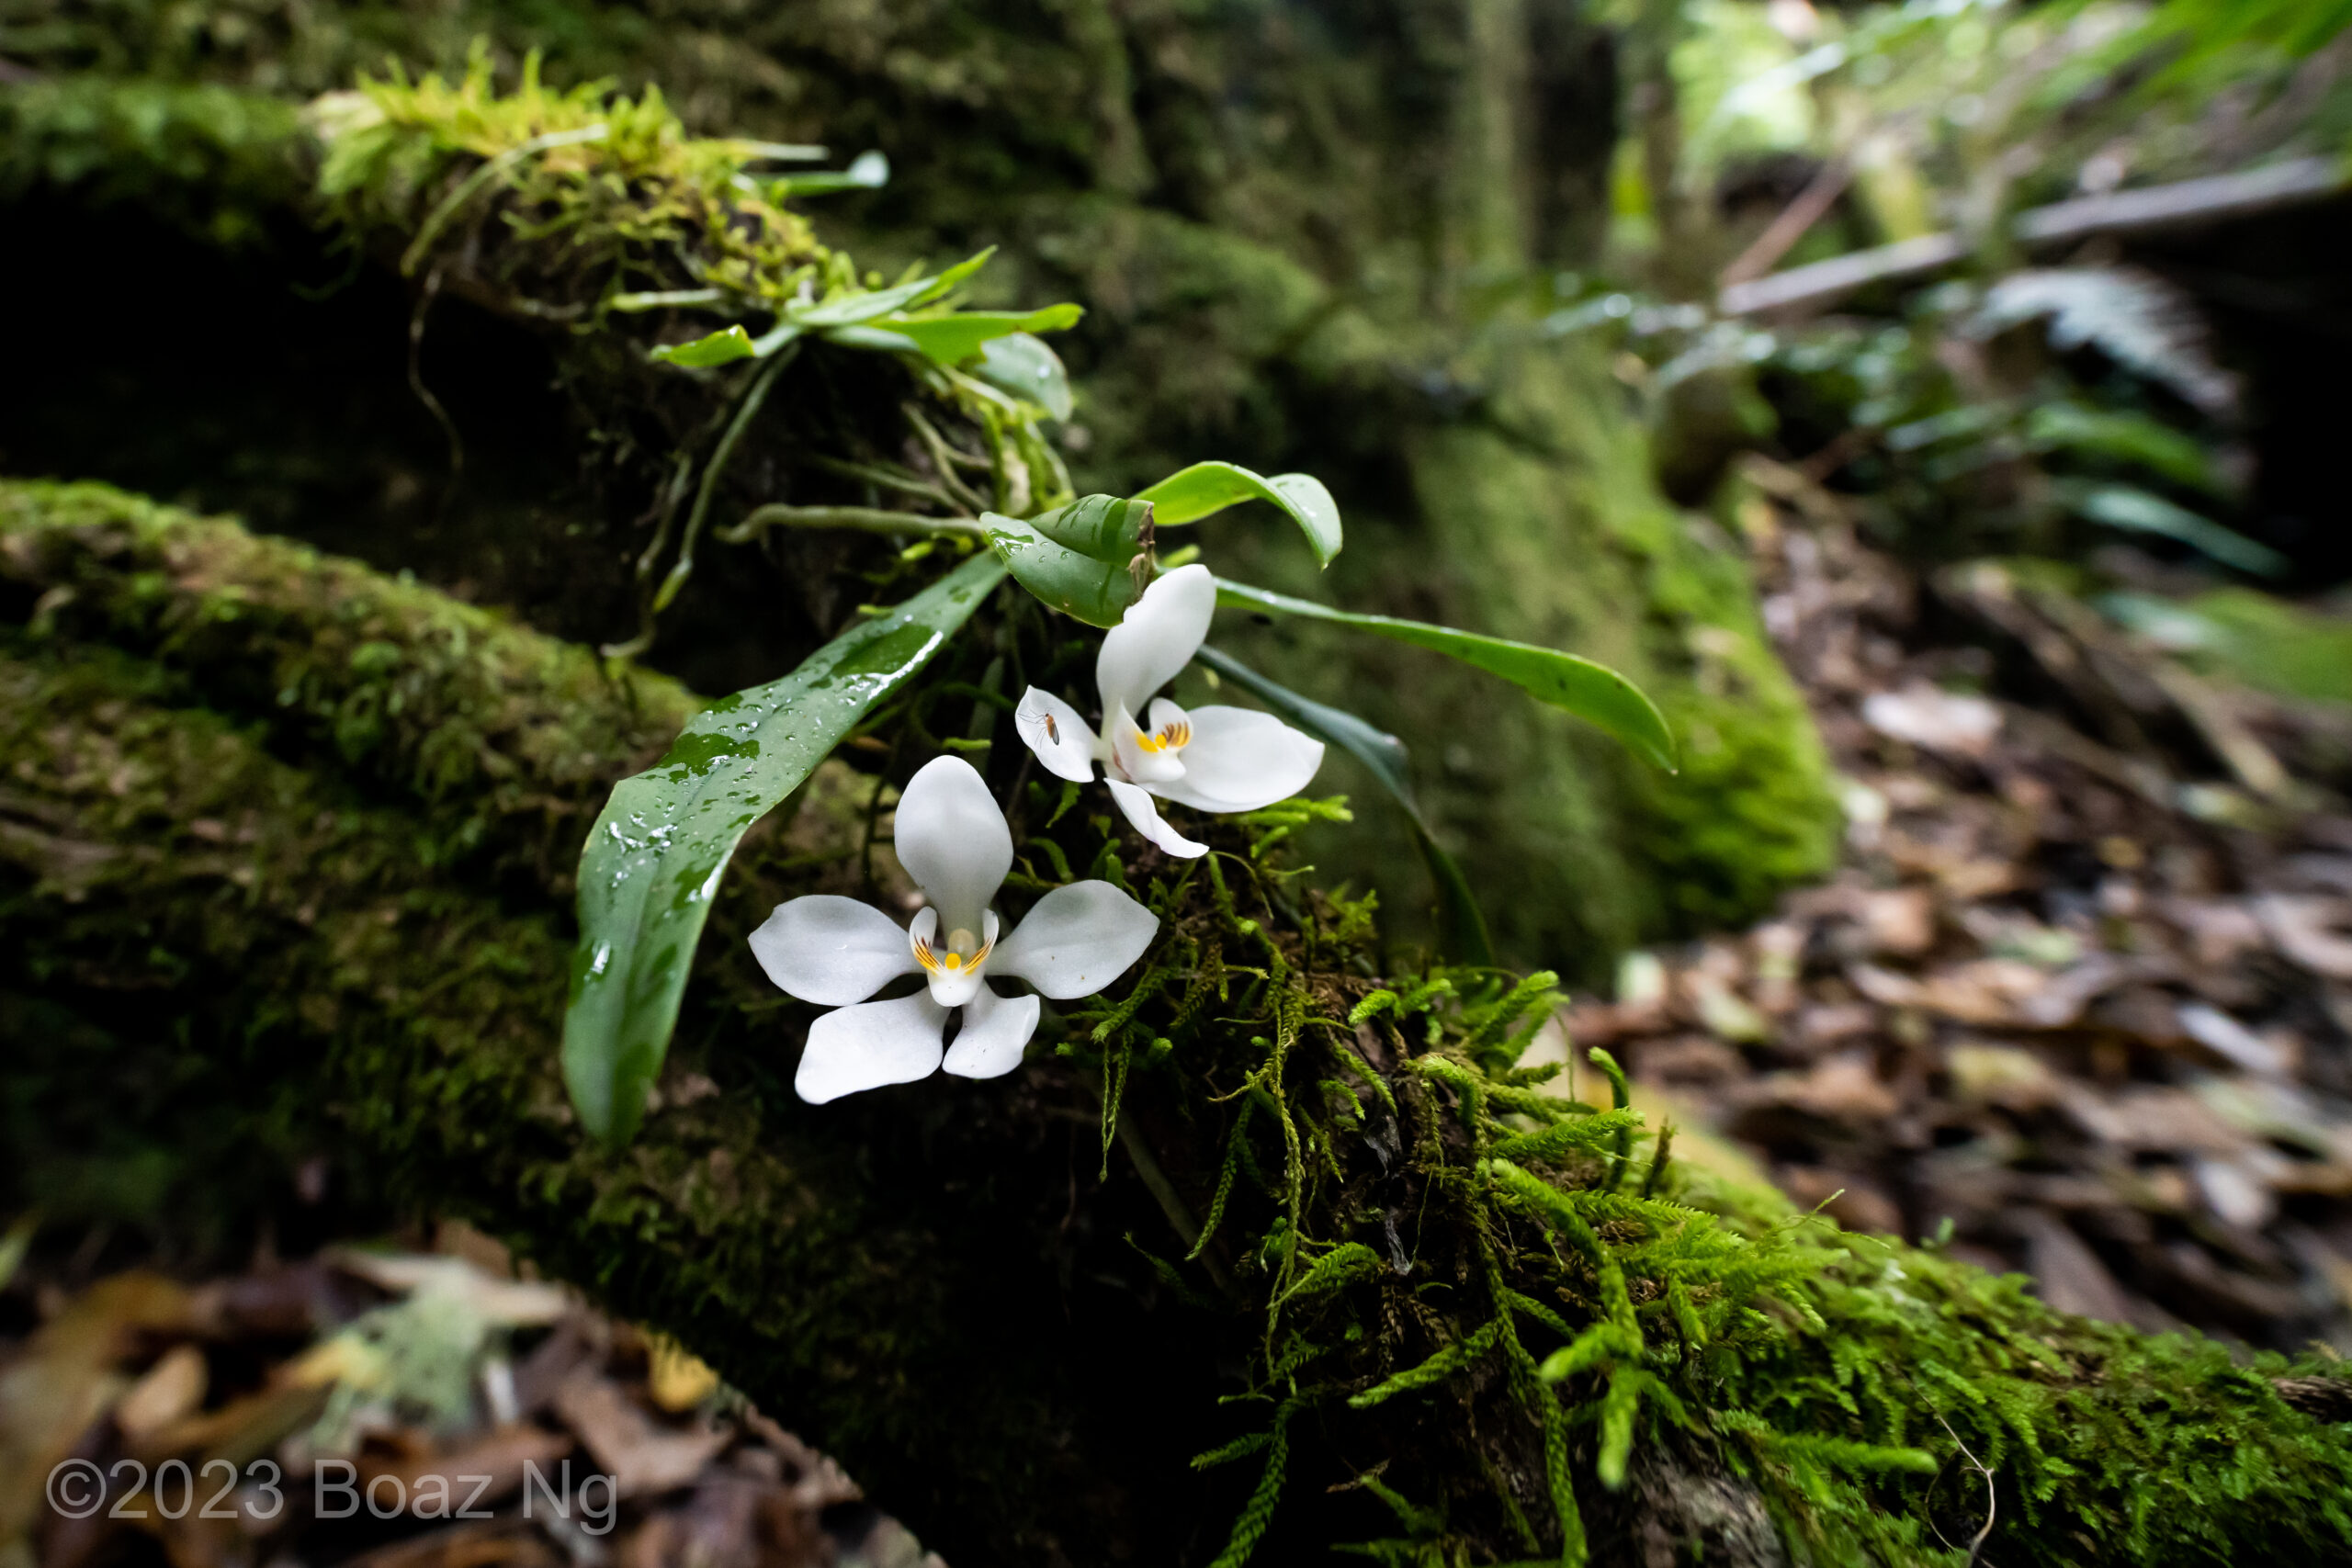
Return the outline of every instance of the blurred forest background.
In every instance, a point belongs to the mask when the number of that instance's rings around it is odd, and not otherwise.
[[[857,177],[786,180],[820,237],[886,276],[999,246],[974,295],[990,307],[1077,300],[1086,317],[1056,339],[1076,400],[1049,433],[1083,491],[1126,492],[1205,456],[1323,478],[1346,514],[1350,548],[1325,575],[1272,530],[1219,520],[1201,531],[1220,567],[1272,588],[1562,647],[1624,668],[1658,698],[1686,749],[1673,778],[1466,672],[1289,622],[1234,628],[1231,650],[1405,739],[1420,808],[1481,897],[1503,963],[1560,971],[1574,1000],[1529,1060],[1608,1045],[1693,1157],[1874,1230],[2029,1276],[2053,1307],[2153,1331],[2192,1326],[2244,1347],[2352,1350],[2352,530],[2337,466],[2352,406],[2352,5],[2343,0],[661,0],[642,6],[544,0],[0,0],[0,294],[11,310],[0,423],[0,607],[19,640],[94,600],[29,541],[58,494],[24,480],[93,480],[337,552],[579,645],[629,637],[645,518],[617,513],[574,396],[592,374],[512,312],[400,276],[311,203],[308,104],[370,73],[466,70],[659,89],[692,133],[821,145]],[[131,1394],[133,1436],[225,1416],[171,1344],[275,1366],[326,1336],[413,1336],[461,1374],[442,1427],[498,1442],[650,1469],[629,1526],[639,1557],[914,1562],[921,1551],[839,1472],[673,1345],[519,1283],[495,1242],[418,1213],[435,1183],[345,1152],[300,1077],[232,1113],[239,1066],[185,1048],[219,997],[162,919],[74,948],[56,913],[109,875],[104,845],[62,860],[53,809],[0,761],[0,964],[1,1332],[22,1346],[0,1446],[0,1568],[33,1562],[26,1481],[64,1416]],[[850,605],[707,565],[640,662],[711,695],[775,678]],[[1335,753],[1315,792],[1350,795],[1357,819],[1299,833],[1325,885],[1374,888],[1400,953],[1435,941],[1430,885],[1370,776]],[[291,1283],[274,1260],[390,1227],[453,1272],[331,1255]],[[550,1331],[503,1410],[458,1408],[509,1333]],[[323,1036],[259,973],[236,979],[246,1040]],[[606,1560],[517,1534],[468,1545],[465,1564]],[[566,865],[482,883],[507,908],[569,895]],[[137,1355],[61,1350],[48,1323],[141,1333]],[[132,1264],[220,1275],[209,1296],[160,1283],[90,1289]],[[247,1548],[161,1531],[174,1568],[214,1568]],[[125,603],[207,591],[131,561]],[[302,1552],[407,1567],[393,1547],[355,1535]],[[96,1534],[42,1545],[62,1568],[120,1549]],[[266,728],[272,693],[204,698]],[[22,750],[47,730],[28,697],[8,725]],[[365,772],[358,740],[316,767]]]

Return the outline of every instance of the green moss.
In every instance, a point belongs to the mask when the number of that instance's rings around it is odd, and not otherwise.
[[[98,1166],[33,1136],[12,1145],[11,1195],[125,1212],[171,1173],[202,1175],[236,1151],[342,1150],[342,1168],[390,1200],[470,1216],[628,1313],[674,1332],[832,1449],[925,1532],[971,1561],[1159,1557],[1206,1507],[1233,1510],[1236,1545],[1282,1562],[1340,1540],[1393,1562],[1615,1559],[1635,1539],[1713,1540],[1691,1496],[1749,1511],[1816,1562],[1934,1562],[1983,1518],[1962,1444],[1996,1478],[1999,1562],[2329,1561],[2351,1541],[2352,1434],[2283,1404],[2273,1379],[2330,1371],[2083,1323],[1932,1251],[1841,1235],[1761,1193],[1713,1188],[1668,1157],[1629,1111],[1583,1106],[1512,1061],[1550,1007],[1550,976],[1370,976],[1373,906],[1329,902],[1279,863],[1294,811],[1227,829],[1211,862],[1159,861],[1073,812],[1027,851],[1120,875],[1162,915],[1165,935],[1133,984],[1049,1022],[1025,1071],[991,1085],[938,1079],[811,1111],[790,1096],[791,1043],[808,1013],[776,1005],[741,938],[784,895],[851,886],[870,788],[842,779],[745,853],[728,880],[646,1134],[617,1156],[579,1140],[554,1069],[567,936],[560,896],[525,882],[494,894],[424,853],[448,803],[399,738],[345,753],[314,738],[336,707],[324,685],[284,710],[254,676],[309,640],[380,681],[396,649],[469,631],[403,702],[488,738],[505,762],[461,781],[468,796],[610,775],[630,765],[627,733],[588,724],[551,749],[514,718],[590,703],[575,653],[408,585],[89,487],[17,487],[0,552],[26,623],[0,648],[0,954],[10,1016],[68,1020],[62,1043],[0,1062],[11,1138],[65,1095],[60,1050],[101,1032],[124,1082],[174,1082],[175,1105],[123,1100],[140,1135]],[[1247,1462],[1211,1502],[1170,1485],[1189,1450]],[[1044,822],[1056,793],[1035,785],[1019,813]],[[1052,885],[1024,871],[1013,901]]]
[[[1986,1519],[1986,1482],[1970,1463],[1989,1471],[1995,1517],[1986,1550],[2001,1562],[2193,1563],[2337,1562],[2352,1544],[2352,1427],[2327,1424],[2287,1404],[2277,1380],[2296,1376],[2341,1377],[2333,1359],[2262,1355],[2240,1365],[2222,1346],[2189,1336],[2148,1337],[2052,1312],[2033,1299],[2022,1276],[1994,1277],[1931,1252],[1838,1233],[1815,1221],[1764,1238],[1797,1268],[1796,1283],[1777,1292],[1792,1307],[1769,1336],[1724,1349],[1706,1370],[1717,1408],[1746,1413],[1753,1421],[1716,1420],[1735,1465],[1764,1485],[1789,1536],[1821,1562],[1891,1562],[1966,1558],[1959,1548]],[[1936,1457],[1933,1473],[1861,1458],[1862,1447],[1918,1449]]]
[[[543,86],[535,53],[511,93],[496,89],[486,48],[455,83],[430,73],[412,82],[396,65],[390,80],[362,79],[356,92],[322,97],[309,111],[327,147],[316,190],[327,211],[362,238],[386,231],[404,248],[403,269],[413,271],[438,243],[495,211],[491,240],[501,258],[473,268],[522,301],[545,309],[574,303],[581,283],[606,292],[682,286],[712,287],[771,307],[789,300],[808,283],[854,284],[847,258],[820,280],[831,257],[800,217],[770,199],[744,170],[758,156],[755,144],[691,138],[655,86],[633,100],[597,82],[557,93]],[[465,206],[469,187],[455,181],[481,171],[504,200]],[[550,280],[560,280],[556,299],[536,298]],[[677,277],[681,256],[691,257],[695,277]]]
[[[2196,649],[2224,673],[2255,687],[2296,698],[2352,704],[2352,624],[2342,616],[2320,614],[2251,589],[2229,588],[2210,592],[2188,602],[2186,608],[2211,629],[2198,637]]]
[[[1010,1340],[1001,1364],[957,1371],[967,1330],[1038,1306],[1034,1288],[1005,1293],[989,1226],[956,1237],[936,1179],[868,1179],[876,1153],[907,1160],[913,1136],[793,1122],[760,1111],[770,1066],[741,1045],[718,1070],[736,1089],[714,1103],[687,1082],[637,1150],[614,1159],[575,1137],[553,1052],[571,942],[560,901],[503,900],[466,887],[416,852],[432,835],[426,820],[318,767],[294,767],[269,755],[263,727],[175,701],[187,688],[176,672],[104,649],[40,647],[13,633],[0,662],[0,724],[10,821],[0,836],[0,911],[10,937],[0,979],[15,1017],[71,1016],[111,1036],[108,1110],[121,1158],[34,1135],[10,1145],[8,1200],[65,1213],[159,1224],[183,1247],[202,1237],[139,1204],[125,1180],[227,1177],[220,1199],[311,1153],[333,1153],[337,1179],[378,1200],[476,1216],[622,1308],[729,1349],[730,1377],[824,1427],[874,1475],[900,1474],[910,1504],[962,1515],[965,1529],[1012,1540],[1036,1531],[1042,1505],[1081,1483],[1065,1462],[1060,1484],[1034,1490],[1035,1450],[1056,1448],[1070,1399],[1045,1344]],[[775,899],[775,870],[797,863],[798,887],[820,886],[855,845],[826,835],[851,814],[820,808],[796,820],[796,853],[752,853],[718,922],[728,959],[741,965],[741,936]],[[58,1057],[78,1039],[71,1032],[0,1067],[11,1133],[88,1112],[91,1079]],[[703,1039],[717,1021],[707,989],[682,1029]],[[171,1099],[150,1106],[130,1091],[143,1082],[168,1082]]]
[[[298,110],[283,100],[218,85],[69,77],[22,82],[0,93],[0,201],[16,201],[38,187],[67,193],[97,209],[131,207],[230,250],[248,249],[285,220],[305,186]]]
[[[605,669],[586,650],[538,636],[434,590],[282,540],[253,536],[232,521],[198,517],[103,485],[0,481],[0,576],[40,596],[35,637],[105,642],[146,656],[205,704],[229,705],[264,723],[280,754],[408,800],[435,825],[435,862],[484,856],[552,888],[568,886],[578,840],[599,807],[616,766],[656,757],[699,703],[662,677]]]

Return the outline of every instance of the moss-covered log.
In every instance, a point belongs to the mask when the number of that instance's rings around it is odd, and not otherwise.
[[[789,1411],[956,1561],[1197,1562],[1214,1557],[1237,1515],[1268,1562],[1357,1539],[1393,1561],[1484,1562],[1534,1553],[1629,1563],[1702,1550],[1710,1561],[1961,1561],[1990,1484],[2000,1562],[2333,1562],[2352,1545],[2346,1384],[2321,1364],[2236,1366],[2221,1348],[2075,1321],[1934,1252],[1849,1236],[1685,1170],[1622,1114],[1590,1112],[1510,1066],[1544,986],[1483,991],[1466,976],[1379,990],[1362,970],[1368,911],[1306,900],[1241,856],[1216,879],[1146,859],[1128,873],[1171,924],[1133,993],[1063,1021],[1021,1075],[988,1084],[937,1079],[811,1111],[786,1087],[804,1010],[768,1006],[738,939],[776,897],[852,878],[866,787],[839,777],[731,872],[655,1111],[627,1152],[583,1147],[560,1095],[553,1050],[568,942],[560,887],[521,858],[441,856],[438,844],[532,844],[539,813],[631,765],[649,727],[689,700],[661,682],[604,691],[586,655],[374,573],[92,486],[0,491],[1,986],[15,1017],[47,1021],[0,1069],[13,1119],[39,1110],[66,1053],[101,1041],[131,1077],[166,1072],[245,1157],[331,1150],[343,1178],[480,1222],[628,1313],[678,1333],[752,1394]],[[420,761],[435,735],[463,734],[475,770],[460,784]],[[374,692],[374,745],[338,744],[333,721]],[[41,1199],[50,1167],[16,1157],[10,1200]],[[1121,1095],[1116,1145],[1098,1145],[1099,1087]],[[1244,1462],[1195,1481],[1185,1456],[1220,1446]],[[13,1120],[14,1153],[51,1147]]]

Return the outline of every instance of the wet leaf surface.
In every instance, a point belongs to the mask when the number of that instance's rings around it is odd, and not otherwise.
[[[691,720],[659,764],[616,785],[582,850],[579,897],[581,934],[564,1029],[563,1066],[573,1103],[593,1135],[626,1141],[641,1115],[645,1091],[661,1067],[694,953],[720,877],[742,833],[804,781],[861,717],[918,671],[1004,575],[1000,562],[981,555],[887,615],[862,622],[828,644],[784,679],[722,699]]]

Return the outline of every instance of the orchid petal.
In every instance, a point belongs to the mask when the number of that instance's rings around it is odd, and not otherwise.
[[[981,930],[983,913],[1011,868],[1013,849],[1002,812],[978,773],[959,756],[939,756],[918,772],[903,790],[895,815],[894,843],[899,860],[937,908],[947,931]]]
[[[1254,810],[1298,793],[1312,781],[1322,761],[1325,746],[1263,711],[1213,705],[1192,711],[1193,738],[1182,752],[1183,774],[1170,783],[1151,784],[1154,793],[1201,809],[1221,814]]]
[[[1038,1021],[1042,1006],[1037,997],[1005,998],[982,985],[964,1008],[962,1029],[944,1055],[944,1071],[970,1078],[992,1078],[1008,1073],[1020,1065],[1025,1046]]]
[[[1105,716],[1122,705],[1131,713],[1142,709],[1149,697],[1186,667],[1206,637],[1216,601],[1216,581],[1206,566],[1194,563],[1160,575],[1126,611],[1120,624],[1107,631],[1098,654],[1096,678]]]
[[[1160,818],[1149,793],[1140,786],[1115,779],[1105,779],[1115,803],[1136,831],[1165,852],[1179,858],[1195,858],[1207,853],[1207,846],[1185,839]]]
[[[820,1017],[811,1025],[795,1080],[796,1090],[806,1102],[819,1105],[845,1095],[887,1085],[917,1080],[938,1069],[943,1056],[942,1039],[947,1012],[922,991],[908,997],[841,1008]]]
[[[1014,725],[1021,738],[1048,772],[1067,780],[1081,783],[1091,781],[1096,734],[1071,705],[1033,685],[1026,690],[1014,714]]]
[[[820,895],[797,897],[779,906],[748,940],[752,953],[771,980],[797,998],[826,1006],[843,1006],[865,1001],[891,979],[920,968],[910,949],[908,934],[880,910],[856,900],[839,896]]]
[[[1089,879],[1050,890],[1010,933],[991,959],[989,973],[1028,980],[1044,996],[1060,1001],[1100,992],[1145,953],[1159,930],[1159,918],[1109,882]]]
[[[1179,754],[1164,750],[1146,750],[1146,736],[1124,706],[1115,707],[1106,718],[1106,728],[1112,739],[1112,762],[1117,773],[1131,782],[1151,784],[1182,776],[1184,765]]]

